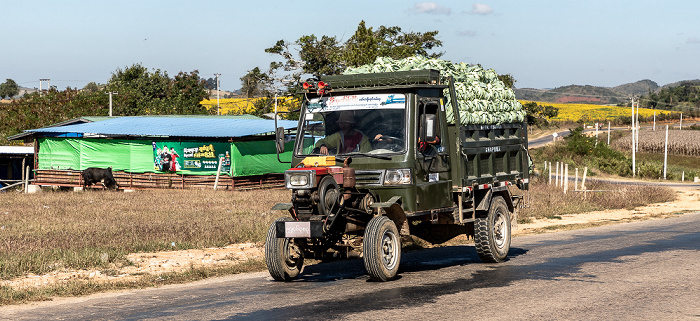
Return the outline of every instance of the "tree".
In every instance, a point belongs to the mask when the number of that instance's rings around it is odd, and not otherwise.
[[[181,114],[203,114],[216,112],[207,110],[199,102],[208,96],[204,86],[206,82],[200,78],[196,70],[190,73],[181,72],[173,79],[169,78],[167,73],[157,69],[150,73],[146,67],[136,64],[128,68],[115,70],[106,86],[108,91],[119,93],[114,102],[114,114],[126,116],[144,115]]]
[[[527,121],[528,125],[535,125],[539,127],[545,124],[549,124],[550,119],[557,116],[559,111],[558,108],[551,106],[545,106],[539,105],[535,102],[529,102],[522,105],[527,114]]]
[[[271,85],[271,78],[265,73],[261,71],[259,67],[256,67],[251,70],[244,76],[240,78],[242,85],[241,91],[243,95],[249,98],[263,96],[267,95],[267,92]]]
[[[205,88],[211,90],[216,90],[217,88],[216,80],[217,79],[209,77],[205,82]]]
[[[416,32],[405,32],[399,27],[395,26],[391,27],[381,26],[376,31],[371,28],[367,28],[364,21],[361,21],[354,35],[342,45],[335,37],[323,36],[319,39],[316,35],[306,35],[293,42],[282,40],[277,41],[274,46],[267,48],[265,52],[280,55],[283,60],[271,63],[269,74],[270,78],[289,83],[298,83],[304,74],[314,77],[319,77],[323,75],[329,75],[340,74],[346,67],[355,67],[372,62],[378,57],[383,56],[400,59],[416,55],[422,55],[434,58],[441,57],[442,53],[428,53],[429,50],[442,46],[442,42],[437,38],[438,31],[432,31],[424,33]],[[282,77],[274,77],[278,70],[284,70],[287,74]]]
[[[100,91],[101,86],[100,86],[94,82],[90,82],[84,86],[83,89],[85,91],[92,92],[96,92]]]
[[[405,33],[400,27],[396,26],[389,27],[381,26],[375,32],[371,27],[367,28],[364,21],[361,21],[354,35],[344,43],[343,51],[343,60],[342,62],[344,67],[356,67],[373,62],[378,57],[390,57],[394,59],[401,59],[417,55],[427,56],[433,58],[440,58],[444,53],[435,53],[429,54],[428,51],[436,47],[442,46],[442,42],[436,38],[439,31],[431,31],[424,33],[417,32]]]
[[[4,99],[6,97],[10,98],[10,99],[18,94],[19,94],[19,87],[15,81],[11,79],[6,79],[5,83],[0,84],[0,98]]]
[[[513,88],[514,85],[516,81],[514,77],[510,74],[501,74],[503,75],[498,75],[498,79],[502,81],[507,88]]]

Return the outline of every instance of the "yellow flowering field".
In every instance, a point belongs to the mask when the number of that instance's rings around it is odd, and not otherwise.
[[[252,114],[255,110],[254,103],[261,98],[220,98],[219,101],[220,114],[224,115],[231,114],[229,115]],[[279,97],[278,108],[279,111],[287,111],[290,105],[295,107],[298,103],[291,97]],[[216,97],[211,99],[204,99],[199,103],[208,109],[212,109],[216,110],[217,106],[217,101]]]
[[[542,102],[534,102],[540,105],[547,106],[551,106],[559,109],[559,115],[552,120],[562,120],[577,121],[583,118],[587,118],[589,120],[611,120],[621,116],[631,116],[631,107],[608,106],[607,105],[558,103]],[[655,111],[658,116],[661,113],[677,113],[673,111],[663,111],[652,109],[640,108],[639,113],[640,117],[652,117]],[[524,104],[530,101],[520,101]]]

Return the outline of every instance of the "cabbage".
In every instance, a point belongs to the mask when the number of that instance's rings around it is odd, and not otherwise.
[[[455,87],[460,123],[464,125],[477,124],[495,124],[524,122],[526,114],[511,88],[507,88],[498,78],[497,73],[492,69],[485,70],[479,65],[469,65],[463,62],[457,64],[448,61],[420,56],[415,56],[397,60],[387,57],[378,57],[373,63],[353,68],[347,68],[343,74],[355,74],[389,72],[429,69],[439,70],[443,83],[447,83],[447,77],[452,76],[455,81]],[[445,89],[443,95],[447,97],[446,106],[447,121],[454,124],[454,118],[449,89]]]

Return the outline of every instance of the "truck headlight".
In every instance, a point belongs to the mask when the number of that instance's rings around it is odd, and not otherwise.
[[[412,183],[411,174],[411,169],[387,169],[385,175],[383,185],[397,185],[410,184]]]
[[[285,176],[286,188],[291,189],[308,189],[313,187],[315,182],[315,171],[305,170],[296,170],[292,171],[285,171]]]

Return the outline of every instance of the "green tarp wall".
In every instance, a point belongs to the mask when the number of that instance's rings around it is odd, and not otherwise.
[[[98,167],[105,168],[111,166],[113,170],[137,173],[157,172],[154,168],[153,140],[128,140],[106,139],[70,138],[39,138],[38,169],[62,169],[83,170],[89,167]],[[290,168],[290,163],[278,163],[274,141],[263,141],[235,142],[230,143],[231,165],[231,172],[225,174],[236,176],[242,176],[259,175],[271,173],[281,173]],[[294,141],[285,144],[285,152],[279,156],[282,161],[290,162]],[[217,171],[195,171],[182,170],[176,172],[181,174],[202,175],[215,175]],[[205,145],[209,142],[197,142]]]

